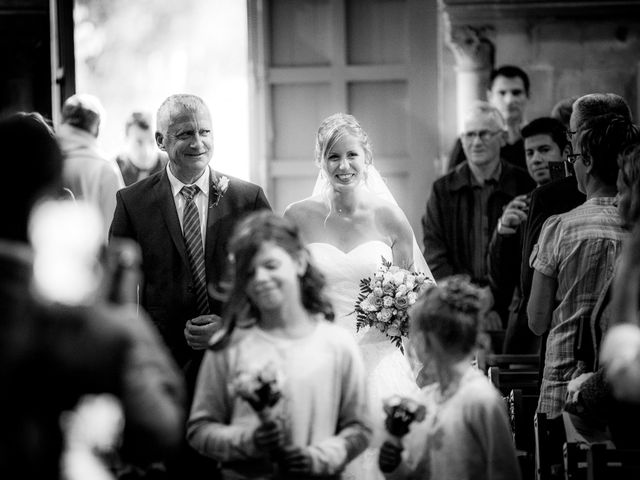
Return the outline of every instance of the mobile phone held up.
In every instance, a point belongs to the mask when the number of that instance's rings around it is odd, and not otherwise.
[[[554,161],[548,163],[551,181],[552,181],[574,175],[573,165],[567,162],[561,161]]]

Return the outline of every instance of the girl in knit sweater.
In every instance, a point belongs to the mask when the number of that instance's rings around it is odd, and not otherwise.
[[[311,263],[294,225],[270,212],[264,211],[251,216],[239,225],[229,244],[234,264],[235,280],[226,308],[224,332],[213,338],[200,370],[188,426],[188,440],[197,451],[221,462],[224,479],[316,478],[338,479],[345,465],[366,448],[371,433],[367,413],[363,365],[355,342],[348,333],[331,323],[332,310],[323,293],[324,280]],[[268,418],[261,420],[249,404],[239,396],[233,385],[240,376],[263,370],[275,371],[282,380],[281,395]]]

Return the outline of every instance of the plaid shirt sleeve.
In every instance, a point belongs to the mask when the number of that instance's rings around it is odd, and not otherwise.
[[[561,246],[560,240],[563,235],[563,230],[560,216],[552,216],[545,221],[537,242],[533,249],[530,259],[530,265],[536,270],[549,277],[557,278],[558,270],[558,259],[562,257],[560,250]]]

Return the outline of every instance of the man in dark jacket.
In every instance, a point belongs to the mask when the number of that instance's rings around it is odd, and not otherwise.
[[[455,274],[467,274],[478,283],[488,285],[486,257],[490,239],[504,208],[515,196],[529,192],[536,185],[526,172],[501,160],[500,149],[505,143],[505,123],[499,111],[485,102],[479,102],[471,108],[465,122],[461,139],[468,161],[458,165],[456,169],[435,182],[423,219],[425,257],[436,280]]]
[[[499,110],[505,121],[507,134],[505,143],[501,148],[501,158],[505,161],[522,169],[526,168],[523,139],[520,130],[526,122],[526,109],[530,93],[530,83],[528,75],[519,67],[511,65],[504,65],[491,72],[489,87],[487,91],[487,101]],[[456,166],[467,159],[460,137],[458,138],[450,154],[448,166],[449,171],[453,170]]]
[[[538,353],[539,339],[529,331],[526,316],[526,302],[520,304],[523,296],[520,283],[521,264],[527,263],[523,261],[524,231],[531,211],[530,206],[531,199],[538,190],[555,178],[566,175],[564,159],[570,150],[564,126],[557,120],[549,117],[541,117],[530,122],[521,130],[524,140],[528,171],[538,186],[531,195],[514,198],[505,208],[490,243],[488,264],[491,285],[496,297],[497,308],[507,327],[503,353]],[[537,215],[537,203],[532,214]],[[571,198],[570,191],[566,195]]]

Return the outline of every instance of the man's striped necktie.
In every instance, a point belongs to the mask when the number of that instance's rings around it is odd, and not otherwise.
[[[209,314],[209,308],[205,267],[203,246],[198,209],[194,201],[199,189],[196,185],[182,187],[181,193],[185,199],[185,203],[183,219],[183,232],[187,254],[194,282],[194,290],[196,297],[198,313],[202,315]]]

